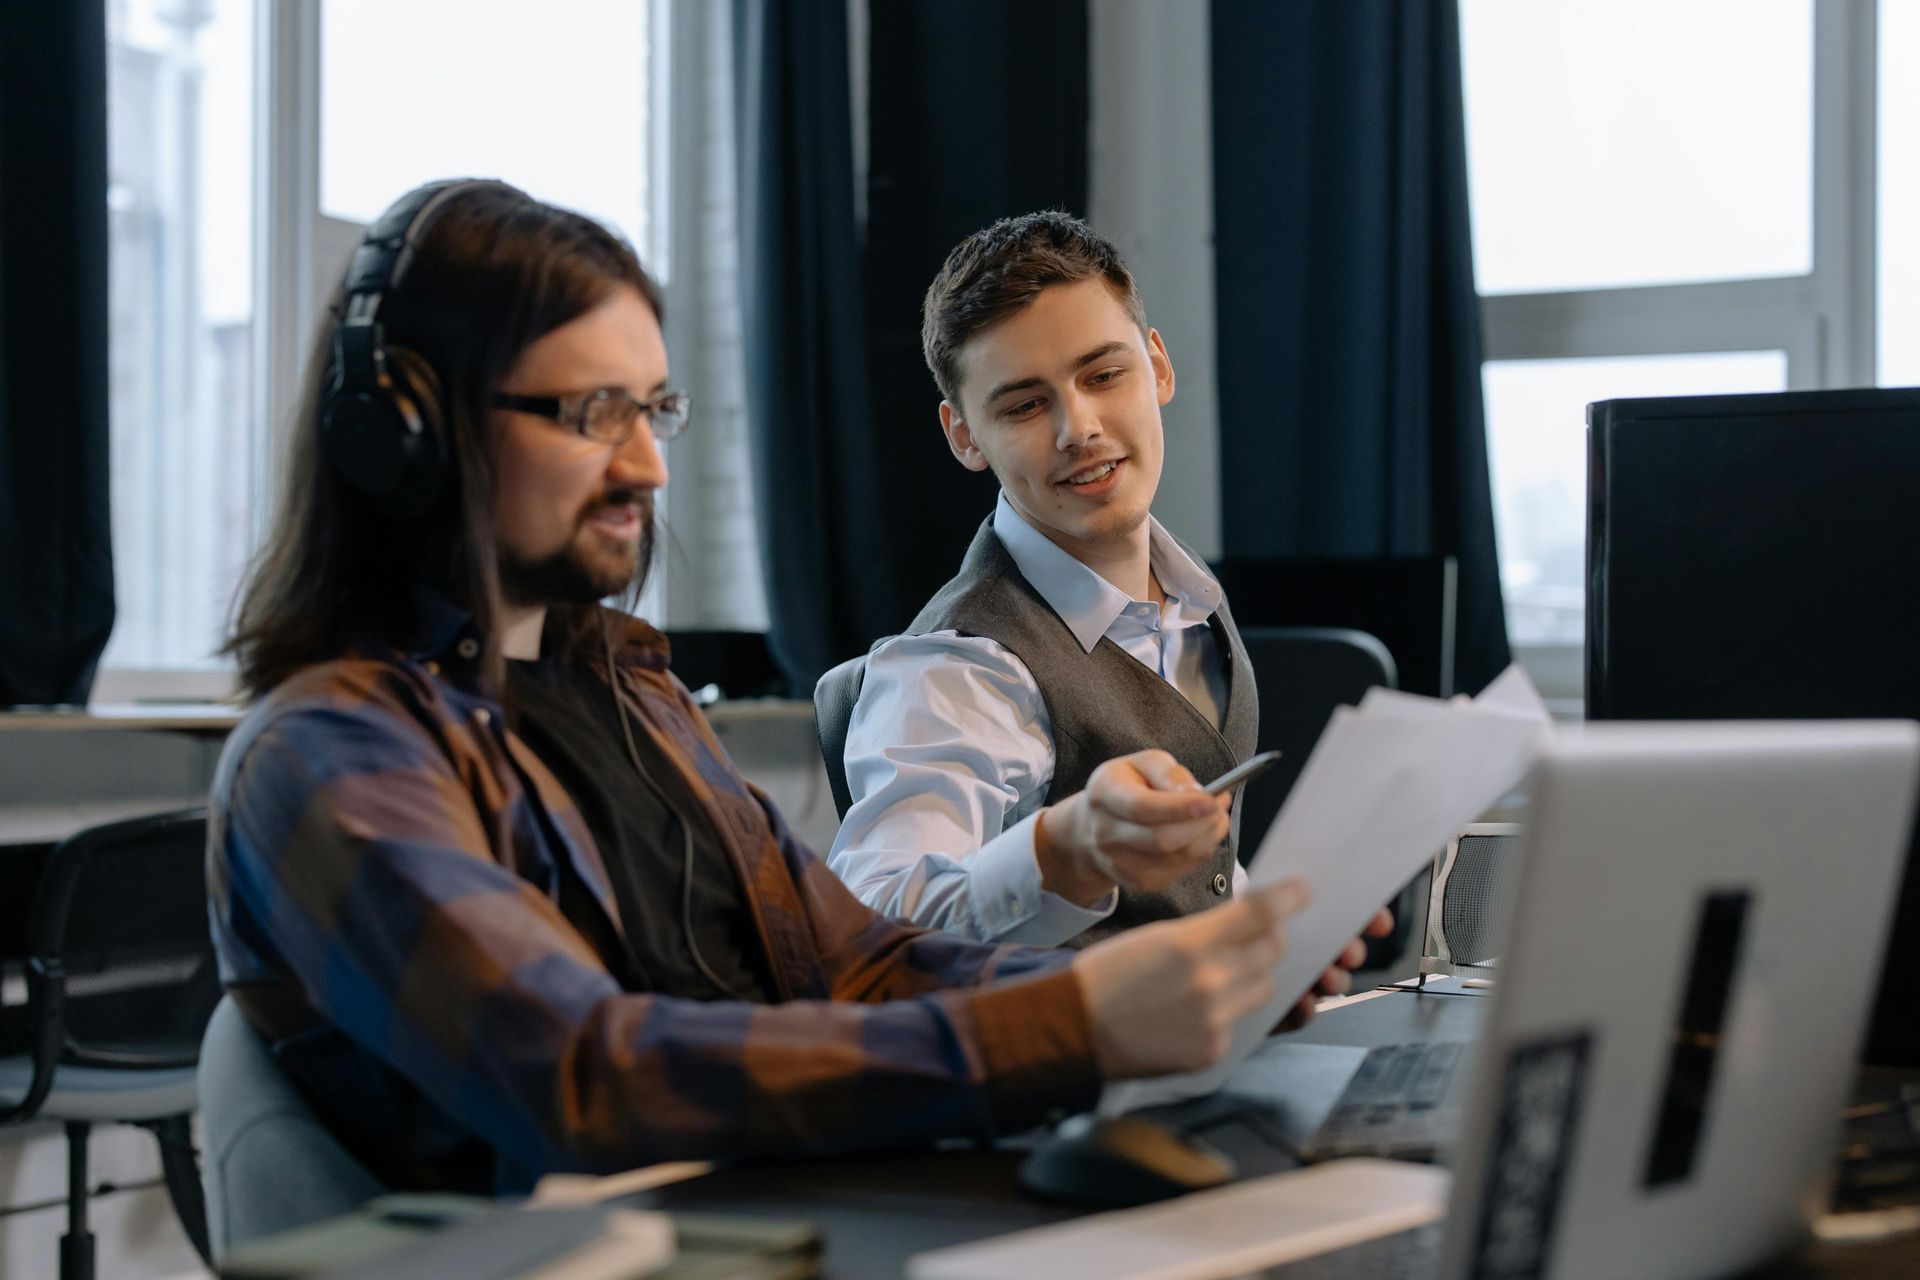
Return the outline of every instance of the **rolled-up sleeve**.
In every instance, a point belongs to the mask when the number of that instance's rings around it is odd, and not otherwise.
[[[1055,946],[1106,918],[1117,904],[1117,893],[1084,907],[1043,889],[1034,849],[1034,830],[1055,762],[1046,707],[1029,672],[1016,656],[990,639],[938,632],[892,639],[870,656],[861,695],[848,728],[845,763],[852,801],[829,857],[829,864],[863,902],[878,912],[981,941]]]

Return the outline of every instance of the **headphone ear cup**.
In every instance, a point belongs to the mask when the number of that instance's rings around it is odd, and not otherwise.
[[[406,348],[388,348],[385,361],[391,386],[390,395],[396,412],[403,422],[409,462],[387,501],[387,512],[397,518],[418,518],[426,513],[440,493],[448,470],[446,431],[439,379],[429,362]]]
[[[412,352],[394,347],[384,353],[388,385],[377,390],[334,391],[322,420],[322,445],[326,458],[345,481],[391,518],[405,520],[422,516],[438,494],[446,469],[445,446],[437,379],[428,363]]]

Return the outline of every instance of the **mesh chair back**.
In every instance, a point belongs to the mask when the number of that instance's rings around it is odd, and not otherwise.
[[[1450,842],[1447,850],[1435,862],[1429,904],[1425,972],[1453,972],[1463,968],[1490,968],[1502,951],[1505,932],[1505,895],[1519,852],[1520,829],[1517,824],[1486,824],[1470,825]]]
[[[841,663],[824,674],[817,683],[814,693],[816,724],[824,764],[838,814],[843,820],[851,803],[850,790],[845,771],[845,748],[850,719],[863,686],[867,656],[862,655]]]
[[[201,1036],[221,992],[208,926],[204,876],[206,811],[197,809],[98,826],[67,839],[50,854],[36,900],[32,930],[35,961],[44,971],[64,973],[64,1001],[60,1002],[62,1062],[115,1068],[187,1066],[196,1062]]]

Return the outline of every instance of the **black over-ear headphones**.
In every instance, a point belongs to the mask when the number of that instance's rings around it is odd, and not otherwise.
[[[383,301],[402,285],[420,242],[445,201],[466,188],[491,184],[466,179],[425,184],[401,197],[370,225],[350,264],[332,341],[334,373],[323,411],[320,431],[322,453],[341,478],[393,519],[412,519],[424,514],[440,491],[447,465],[444,425],[435,374],[421,357],[403,348],[388,348],[380,318]]]

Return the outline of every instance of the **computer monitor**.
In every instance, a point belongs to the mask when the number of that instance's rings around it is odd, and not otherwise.
[[[1339,627],[1362,631],[1381,640],[1392,657],[1401,690],[1443,698],[1454,693],[1457,567],[1453,556],[1406,556],[1402,557],[1224,558],[1213,566],[1239,626]]]
[[[1920,717],[1920,388],[1612,400],[1589,405],[1589,490],[1586,697],[1590,720]],[[1866,1048],[1869,1061],[1920,1065],[1920,836],[1917,831],[1899,900]]]

